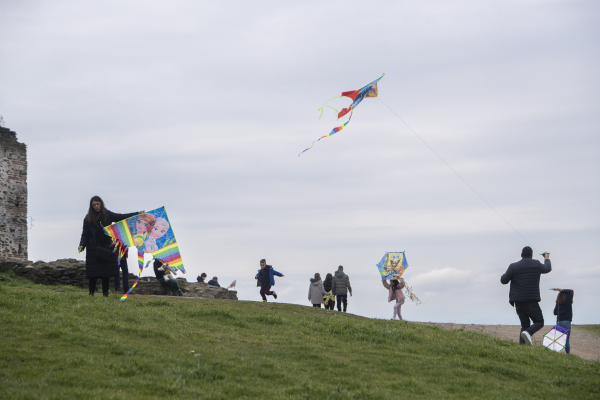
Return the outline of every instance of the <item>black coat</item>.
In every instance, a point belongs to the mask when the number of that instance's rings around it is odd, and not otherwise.
[[[324,289],[327,293],[328,292],[332,290],[332,279],[328,280],[326,279],[327,280],[323,281]]]
[[[505,273],[501,278],[501,284],[507,284],[510,282],[509,300],[511,304],[515,302],[525,302],[530,301],[541,302],[539,286],[540,278],[541,274],[545,274],[551,272],[551,263],[549,259],[545,260],[544,265],[538,260],[528,258],[524,258],[519,261],[510,265]]]
[[[207,284],[213,286],[220,287],[220,284],[216,281],[212,279],[208,281]]]
[[[80,243],[86,250],[86,278],[94,278],[119,277],[119,266],[117,260],[117,254],[113,253],[108,261],[100,260],[96,258],[96,249],[98,244],[96,240],[103,246],[112,248],[111,244],[112,240],[105,232],[102,226],[107,226],[111,224],[131,217],[137,214],[137,212],[126,214],[119,214],[106,210],[106,221],[101,220],[100,223],[96,222],[88,222],[85,218],[84,220],[82,233]]]

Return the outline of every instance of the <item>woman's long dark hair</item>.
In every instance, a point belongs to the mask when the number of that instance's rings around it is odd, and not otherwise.
[[[319,273],[315,273],[314,278],[314,279],[319,280],[321,280],[321,277]]]
[[[391,280],[393,290],[397,290],[398,284],[399,286],[399,281],[395,279]]]
[[[561,291],[558,295],[556,301],[557,304],[565,304],[567,300],[567,293]]]
[[[332,274],[330,273],[329,272],[326,276],[326,277],[325,281],[329,281],[332,280]]]
[[[106,210],[105,205],[102,199],[98,196],[93,196],[90,200],[89,208],[88,213],[86,217],[86,222],[91,222],[106,221]],[[95,201],[100,202],[101,206],[100,212],[97,213],[92,206],[92,203]]]

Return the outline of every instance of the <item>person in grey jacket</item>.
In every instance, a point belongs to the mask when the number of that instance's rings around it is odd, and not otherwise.
[[[549,259],[549,253],[544,253],[544,264],[537,260],[532,260],[533,250],[528,246],[523,248],[520,261],[510,264],[506,272],[501,277],[501,283],[506,285],[510,282],[509,300],[510,304],[514,306],[521,323],[520,344],[532,344],[531,336],[545,325],[542,312],[539,305],[541,299],[539,285],[541,274],[548,274],[551,270],[551,263]],[[529,322],[531,318],[533,325]]]
[[[324,286],[319,273],[316,273],[314,277],[310,279],[310,282],[308,294],[308,299],[313,305],[315,307],[321,308],[321,304],[323,303],[323,296],[327,295],[327,293],[324,289]]]
[[[352,297],[352,289],[350,284],[349,277],[343,271],[343,266],[340,265],[335,273],[333,278],[332,289],[332,293],[336,296],[337,302],[337,307],[338,311],[342,312],[342,302],[343,304],[343,312],[346,312],[347,308],[347,293],[349,292]]]

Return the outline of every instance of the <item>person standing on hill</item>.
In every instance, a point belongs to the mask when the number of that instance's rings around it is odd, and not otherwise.
[[[323,282],[324,289],[328,294],[332,289],[332,280],[333,278],[331,273],[326,274],[326,278]],[[326,305],[325,303],[325,308],[330,310],[334,310],[335,300],[329,299],[329,300]]]
[[[572,307],[574,294],[574,290],[566,289],[555,288],[551,289],[559,292],[556,300],[556,304],[554,309],[554,313],[557,317],[557,325],[558,325],[568,330],[567,334],[566,347],[565,345],[566,354],[570,354],[570,347],[571,325],[573,313],[572,312]]]
[[[263,258],[260,262],[260,268],[257,273],[255,277],[257,280],[257,287],[261,288],[260,292],[263,302],[267,302],[266,295],[271,295],[277,300],[277,295],[275,291],[270,291],[271,287],[275,284],[274,276],[284,277],[284,275],[274,270],[272,266],[266,264],[266,260]]]
[[[319,273],[315,273],[314,278],[311,278],[310,281],[308,295],[308,300],[314,305],[312,306],[320,308],[323,301],[323,296],[327,295],[327,292],[325,290]]]
[[[530,345],[532,344],[531,336],[541,329],[544,325],[543,315],[539,305],[541,299],[539,287],[540,278],[541,274],[548,274],[551,270],[551,262],[549,259],[549,253],[543,253],[544,264],[537,260],[532,260],[533,250],[528,246],[523,248],[520,261],[510,264],[506,272],[501,277],[501,283],[505,285],[510,282],[509,300],[510,304],[516,308],[516,312],[520,320],[521,324],[520,343]],[[533,325],[529,322],[531,318]]]
[[[403,280],[401,277],[400,281],[395,279],[391,280],[389,285],[386,280],[382,280],[383,286],[389,291],[388,298],[388,303],[396,299],[396,303],[394,307],[393,319],[394,321],[398,315],[399,320],[403,320],[400,309],[405,302],[405,296],[402,290],[405,286],[404,278]]]
[[[343,266],[340,265],[334,275],[332,282],[332,293],[336,296],[337,300],[337,307],[338,311],[342,312],[342,303],[343,305],[343,312],[346,312],[347,308],[347,293],[349,292],[352,297],[352,289],[350,284],[349,277],[343,271]]]
[[[111,224],[131,217],[144,211],[122,214],[114,213],[106,209],[104,202],[99,196],[93,196],[90,200],[88,213],[84,219],[82,232],[78,251],[80,252],[86,249],[86,276],[89,280],[89,294],[93,296],[96,290],[97,279],[101,279],[102,283],[102,289],[104,297],[108,297],[109,289],[109,282],[111,277],[119,278],[119,266],[116,252],[113,253],[114,247],[111,239],[105,232],[103,227]]]

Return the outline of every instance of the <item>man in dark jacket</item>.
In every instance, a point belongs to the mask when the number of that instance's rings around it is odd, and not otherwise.
[[[218,282],[218,277],[215,276],[210,280],[206,283],[209,285],[213,286],[220,287],[220,284]]]
[[[338,311],[342,312],[342,302],[343,304],[343,312],[346,312],[347,308],[347,293],[349,292],[352,297],[352,289],[349,281],[349,277],[343,271],[343,266],[340,265],[335,273],[333,278],[332,289],[332,293],[336,296],[337,300],[337,307]]]
[[[508,284],[510,281],[509,301],[511,305],[515,306],[517,314],[521,322],[520,344],[532,344],[531,336],[543,327],[544,323],[543,315],[539,305],[541,300],[539,286],[540,278],[541,274],[545,274],[551,272],[551,263],[549,259],[549,253],[544,253],[544,264],[537,260],[532,260],[533,250],[528,246],[523,248],[521,255],[522,260],[510,265],[505,273],[501,278],[501,284]],[[533,325],[529,322],[531,318]]]
[[[261,287],[260,294],[264,302],[268,301],[267,300],[266,296],[271,295],[277,300],[277,295],[275,291],[270,291],[271,287],[275,285],[274,276],[284,277],[284,275],[274,270],[272,266],[266,264],[266,260],[262,259],[260,262],[260,268],[257,273],[255,277],[257,280],[257,287]]]

